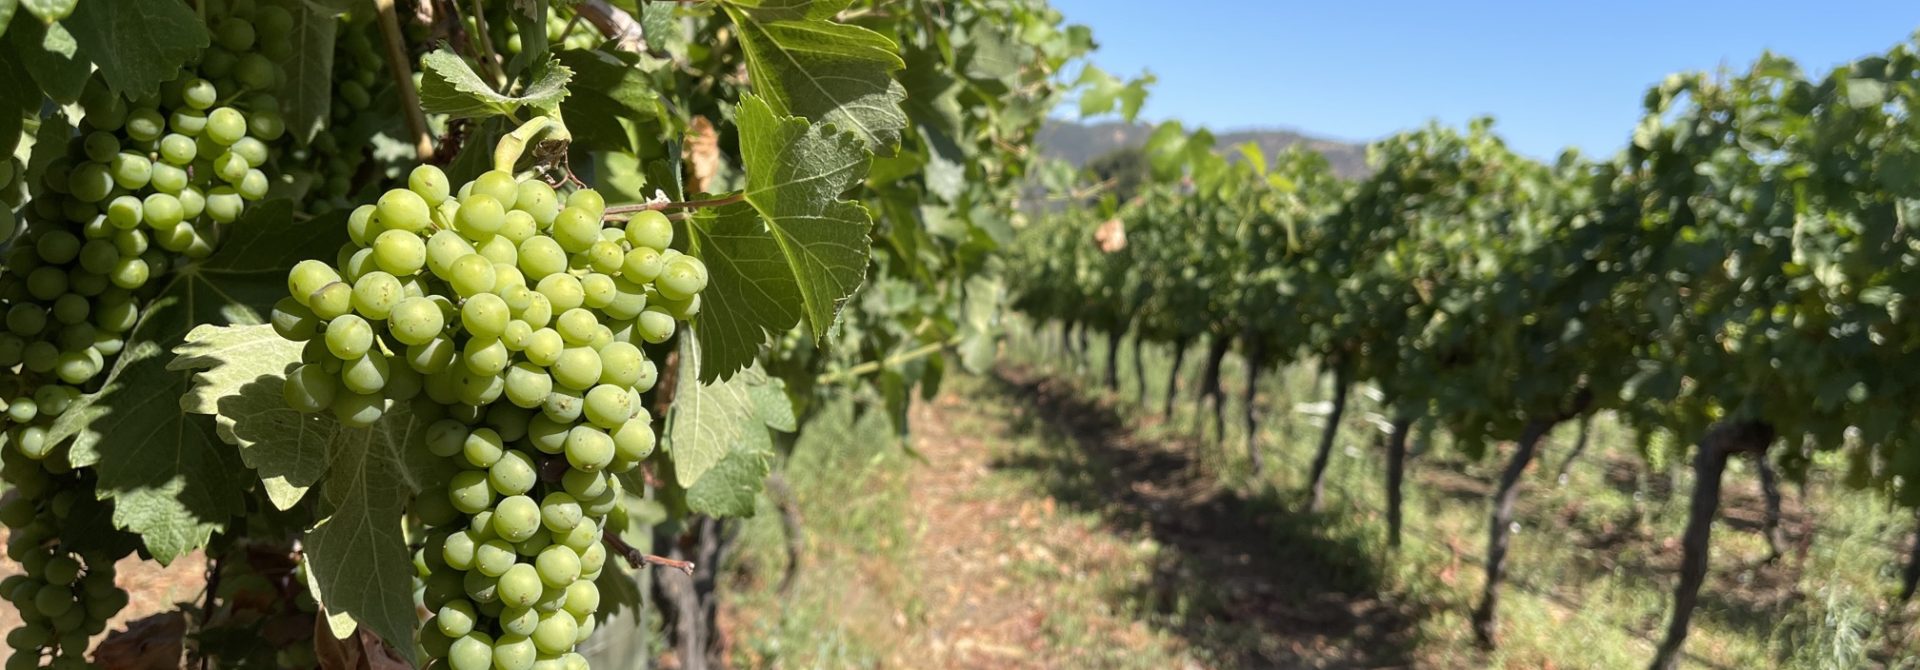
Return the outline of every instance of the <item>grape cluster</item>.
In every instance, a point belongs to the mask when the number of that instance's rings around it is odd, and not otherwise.
[[[7,634],[6,642],[15,652],[4,666],[9,669],[42,667],[43,662],[57,668],[84,668],[89,637],[104,631],[110,618],[127,604],[128,596],[114,584],[114,562],[120,557],[104,551],[71,552],[56,541],[63,525],[68,523],[76,505],[88,503],[79,497],[92,491],[89,472],[77,471],[57,476],[30,462],[11,458],[3,470],[16,493],[0,505],[0,518],[11,530],[6,547],[9,557],[21,564],[24,572],[0,580],[0,596],[15,606],[24,624]]]
[[[347,426],[368,426],[399,401],[445,413],[426,430],[425,448],[461,467],[441,491],[422,493],[413,510],[429,530],[416,566],[425,582],[423,605],[436,614],[420,633],[422,648],[454,670],[585,666],[572,649],[591,632],[600,595],[594,583],[607,558],[601,534],[623,491],[616,474],[632,469],[655,448],[655,431],[641,396],[657,382],[657,368],[641,347],[666,342],[698,309],[708,272],[699,260],[670,249],[674,226],[659,212],[643,212],[617,228],[603,224],[605,205],[597,191],[582,189],[562,197],[544,182],[489,171],[454,192],[438,167],[420,166],[401,187],[353,211],[347,222],[350,238],[335,264],[305,261],[289,273],[290,296],[276,306],[271,323],[281,336],[306,343],[302,363],[289,373],[283,390],[287,404],[303,412],[329,412]]]
[[[364,139],[366,125],[389,120],[387,115],[367,113],[382,101],[389,98],[385,61],[371,36],[377,28],[372,21],[341,17],[338,35],[334,45],[334,88],[330,112],[331,122],[295,155],[305,164],[313,165],[318,179],[310,208],[318,212],[349,207],[354,193],[355,177],[360,174],[369,158]]]

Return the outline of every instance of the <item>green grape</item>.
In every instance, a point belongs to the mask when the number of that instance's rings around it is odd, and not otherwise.
[[[599,608],[601,598],[598,587],[592,580],[579,580],[567,586],[567,600],[562,610],[581,620],[590,619]]]
[[[485,472],[474,470],[460,472],[453,477],[448,486],[450,500],[456,509],[465,514],[474,514],[492,507],[493,493]]]
[[[555,491],[547,494],[541,501],[542,524],[551,532],[564,533],[572,530],[582,523],[582,510],[577,500],[568,493]]]
[[[516,245],[516,252],[519,245],[538,234],[540,224],[532,215],[520,210],[511,210],[506,213],[501,229],[497,233],[499,237]]]
[[[552,380],[544,369],[530,362],[515,363],[507,372],[505,393],[510,402],[517,406],[532,409],[540,407],[545,399],[553,390]]]
[[[541,620],[541,614],[532,608],[505,608],[497,620],[503,634],[522,636],[530,636],[536,631]]]
[[[144,156],[130,153],[123,153],[114,156],[109,163],[109,172],[116,186],[124,189],[133,190],[147,186],[152,176],[152,162]]]
[[[603,239],[594,242],[585,253],[588,260],[588,265],[596,274],[609,275],[619,273],[624,263],[624,252],[619,244],[614,241]]]
[[[493,237],[505,224],[506,210],[500,201],[485,193],[472,193],[460,199],[459,209],[454,220],[456,230],[469,239],[480,240]]]
[[[304,413],[316,413],[330,408],[337,392],[336,378],[317,365],[308,364],[298,367],[289,375],[284,384],[283,393],[289,406],[297,411]]]
[[[589,308],[603,310],[610,305],[617,299],[619,294],[615,280],[609,275],[595,273],[581,278],[584,305]]]
[[[612,437],[614,442],[615,451],[614,458],[621,463],[637,463],[651,454],[656,445],[656,435],[651,426],[651,418],[644,409],[639,409],[639,416],[627,421],[614,430]]]
[[[328,350],[340,360],[353,360],[366,355],[373,345],[374,339],[372,328],[365,319],[353,314],[346,314],[334,319],[328,323],[325,335]]]
[[[434,338],[426,343],[409,346],[406,354],[410,368],[420,373],[430,375],[449,369],[455,357],[455,346],[451,340],[443,336]]]
[[[475,375],[488,377],[500,375],[510,363],[512,354],[498,338],[486,338],[476,337],[470,340],[462,356],[466,369]]]
[[[577,619],[572,614],[564,612],[555,612],[542,618],[532,638],[534,644],[541,652],[549,654],[562,654],[572,650],[578,631]]]
[[[495,531],[501,538],[510,542],[520,542],[532,537],[540,529],[541,521],[539,505],[526,495],[513,495],[504,498],[495,506],[493,525]]]
[[[648,210],[637,213],[628,220],[626,227],[626,239],[637,249],[644,248],[659,252],[670,248],[673,236],[673,226],[669,218],[663,212]],[[650,281],[645,278],[639,281]]]
[[[494,645],[492,660],[494,670],[531,670],[538,656],[538,651],[531,639],[523,636],[515,636],[507,635],[500,638]]]
[[[340,281],[335,281],[322,286],[307,297],[307,304],[319,319],[330,321],[347,314],[352,310],[354,293],[349,285]],[[295,299],[300,299],[296,294]]]
[[[314,312],[291,297],[287,297],[276,302],[270,316],[270,322],[276,333],[285,339],[298,342],[303,342],[313,338],[318,331],[320,323]]]
[[[498,538],[490,538],[480,544],[475,553],[474,570],[483,575],[498,578],[517,563],[517,553],[510,543]],[[491,524],[488,529],[492,533]]]
[[[239,111],[229,107],[221,107],[208,112],[205,128],[205,136],[223,146],[231,145],[245,135],[247,129],[245,116]]]
[[[580,563],[578,554],[571,549],[561,545],[551,545],[540,551],[535,561],[536,568],[544,584],[552,588],[564,588],[580,578]]]
[[[438,306],[426,298],[408,297],[398,301],[388,313],[389,331],[400,342],[411,346],[428,344],[441,334],[446,325],[444,317]]]
[[[489,480],[496,492],[502,495],[517,496],[529,492],[539,480],[532,458],[518,450],[508,452],[489,469]]]
[[[450,183],[444,172],[438,167],[431,165],[420,165],[410,172],[408,179],[408,188],[418,195],[430,206],[438,206],[449,198],[450,190]]]
[[[119,261],[109,276],[115,286],[131,290],[145,285],[150,276],[149,266],[143,258],[127,258]]]
[[[496,338],[503,334],[511,318],[510,314],[511,310],[505,300],[492,293],[478,293],[467,300],[460,308],[461,324],[475,337]]]
[[[495,282],[495,272],[491,261],[477,254],[468,254],[457,259],[449,266],[447,280],[456,293],[463,298],[469,298],[490,290]]]
[[[597,215],[585,209],[570,206],[562,209],[553,222],[551,230],[554,239],[562,249],[569,253],[577,253],[587,251],[593,243],[600,240],[601,221]]]
[[[355,310],[369,319],[384,320],[388,318],[392,310],[404,296],[404,290],[399,280],[392,275],[381,271],[372,271],[362,275],[356,280],[352,292],[352,303]]]
[[[556,420],[542,413],[533,416],[528,422],[527,439],[538,451],[548,454],[559,454],[563,452],[566,439],[571,427],[569,422]]]
[[[593,338],[593,333],[600,325],[596,316],[589,310],[576,307],[564,311],[556,321],[556,329],[566,343],[573,345],[585,344]]]
[[[636,331],[645,342],[656,344],[663,343],[672,337],[676,327],[676,323],[672,315],[650,305],[635,321]]]
[[[244,201],[247,197],[228,186],[219,186],[210,190],[206,196],[205,209],[208,216],[221,223],[231,223],[239,219],[244,209]],[[254,195],[252,199],[258,199],[259,195],[264,194],[264,184],[261,184],[261,194]]]
[[[213,83],[203,79],[195,78],[187,82],[181,89],[182,99],[191,108],[197,110],[205,110],[210,108],[217,102],[218,92]],[[238,51],[245,49],[234,49]]]
[[[653,282],[664,270],[664,262],[660,253],[652,248],[637,245],[635,248],[627,252],[622,264],[622,276],[627,280],[642,284]]]
[[[510,320],[502,334],[501,339],[509,349],[516,352],[523,351],[532,335],[533,331],[531,326],[525,322],[517,319]]]
[[[337,394],[331,407],[336,418],[350,427],[365,427],[371,425],[384,415],[384,400],[378,396],[357,394],[343,391]]]
[[[591,189],[579,189],[570,194],[566,202],[566,206],[582,208],[594,214],[596,218],[604,214],[605,208],[604,198],[598,192]]]
[[[550,226],[561,207],[556,194],[550,185],[537,180],[527,180],[518,183],[516,200],[513,207],[530,215],[540,227]]]
[[[538,281],[557,274],[566,272],[568,267],[567,252],[552,237],[534,236],[520,243],[518,250],[518,266],[528,279]]]
[[[556,364],[565,350],[565,340],[556,330],[549,328],[541,328],[534,331],[529,337],[523,351],[529,361],[538,366],[549,367]]]
[[[502,603],[510,607],[532,607],[542,594],[545,588],[534,565],[518,562],[501,575],[498,580],[498,595]]]
[[[476,631],[465,636],[455,639],[449,649],[447,659],[449,670],[494,670],[492,640],[482,633]]]
[[[173,194],[179,194],[188,187],[189,174],[181,168],[165,163],[156,163],[151,166],[152,176],[150,181],[151,185],[162,193]]]
[[[626,388],[608,384],[600,384],[590,389],[585,396],[584,415],[590,423],[598,427],[611,430],[622,426],[631,418],[634,408],[631,404],[630,396]]]
[[[162,137],[160,141],[160,157],[168,164],[183,167],[191,164],[198,155],[197,143],[188,134],[172,133]]]
[[[390,377],[389,365],[384,355],[375,352],[357,359],[345,362],[341,373],[343,385],[350,392],[361,394],[375,394],[386,386]]]
[[[165,118],[156,110],[149,107],[129,111],[124,128],[129,136],[137,142],[156,142],[165,132]]]
[[[603,367],[598,353],[588,347],[569,347],[562,351],[550,369],[555,382],[561,387],[578,391],[583,391],[595,385],[600,379]]]
[[[252,137],[242,137],[229,148],[231,153],[243,159],[249,168],[257,168],[265,164],[270,156],[270,150],[266,143],[259,139]]]
[[[327,284],[340,281],[340,275],[332,268],[318,260],[303,260],[295,265],[290,272],[288,281],[289,293],[293,298],[311,307],[308,299],[316,291]],[[149,213],[153,208],[153,196],[149,196],[147,206]]]
[[[143,219],[142,203],[139,198],[129,195],[122,195],[109,202],[107,209],[107,216],[109,223],[118,228],[125,230],[131,230],[138,227]]]
[[[520,185],[510,174],[497,170],[481,173],[470,185],[471,193],[492,196],[503,208],[512,208],[516,206]]]
[[[244,158],[234,153],[229,152],[219,156],[214,162],[214,174],[229,183],[235,183],[244,178],[251,167]]]
[[[418,273],[426,263],[427,253],[425,241],[415,234],[399,230],[388,230],[379,234],[372,246],[376,263],[385,271],[398,276],[406,276]]]
[[[478,246],[477,253],[496,265],[496,287],[514,284],[525,285],[524,276],[517,270],[517,247],[512,241],[502,236],[494,235]],[[502,273],[502,269],[511,271],[511,280],[498,277]]]
[[[461,454],[470,431],[466,425],[451,419],[440,419],[429,426],[426,436],[426,444],[429,452],[439,457],[448,458]]]
[[[614,454],[614,446],[612,438],[603,431],[584,425],[574,427],[570,432],[565,445],[565,455],[568,461],[575,469],[592,472],[605,468],[611,461]]]
[[[423,197],[413,191],[402,189],[395,189],[387,192],[380,197],[376,206],[376,215],[381,226],[388,229],[416,232],[427,230],[431,222],[431,209]]]
[[[463,443],[462,452],[467,462],[477,468],[489,468],[502,458],[506,448],[503,440],[496,431],[490,428],[479,428],[470,432]]]

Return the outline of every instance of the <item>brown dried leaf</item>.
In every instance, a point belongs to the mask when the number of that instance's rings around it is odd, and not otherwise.
[[[685,146],[686,157],[691,173],[687,187],[688,193],[700,193],[707,192],[718,172],[721,162],[718,133],[712,123],[704,117],[695,116],[689,125]]]
[[[1096,231],[1095,238],[1102,253],[1114,253],[1125,249],[1127,243],[1125,230],[1123,222],[1118,218],[1113,218],[1102,223]]]
[[[357,628],[352,639],[342,640],[334,638],[323,617],[316,617],[313,639],[320,668],[324,670],[411,670],[411,666],[375,634],[365,627]]]
[[[110,670],[167,670],[183,667],[184,640],[187,624],[186,615],[178,610],[154,615],[130,622],[124,630],[111,632],[98,645],[93,653],[93,662],[102,668]]]

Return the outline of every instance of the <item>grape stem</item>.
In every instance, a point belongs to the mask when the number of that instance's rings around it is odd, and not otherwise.
[[[923,358],[940,352],[948,347],[959,344],[962,338],[957,335],[945,341],[929,343],[908,351],[881,360],[864,362],[838,371],[821,375],[815,380],[818,385],[827,385],[850,380],[888,368]]]
[[[674,209],[716,208],[744,201],[744,192],[720,198],[674,202],[652,202],[610,206],[605,209],[606,218],[646,211],[660,211]]]
[[[432,159],[434,154],[425,116],[414,84],[408,56],[395,7],[394,0],[374,0],[386,49],[390,73],[402,97],[402,105],[409,130],[414,137],[417,158],[424,162]]]
[[[659,566],[678,570],[689,576],[694,574],[695,564],[688,561],[682,561],[644,553],[628,544],[616,534],[603,535],[603,542],[609,549],[626,559],[630,566],[637,569],[647,565]]]

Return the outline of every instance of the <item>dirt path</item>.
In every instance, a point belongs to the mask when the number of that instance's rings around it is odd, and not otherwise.
[[[908,642],[892,660],[901,667],[1383,667],[1409,664],[1412,616],[1368,589],[1376,578],[1358,548],[1314,535],[1308,522],[1290,517],[1273,501],[1242,498],[1219,487],[1185,450],[1191,447],[1139,439],[1111,408],[1085,400],[1065,385],[1010,367],[966,393],[948,393],[915,409],[914,444],[927,461],[909,472],[919,530],[912,554],[915,598],[924,605]]]

